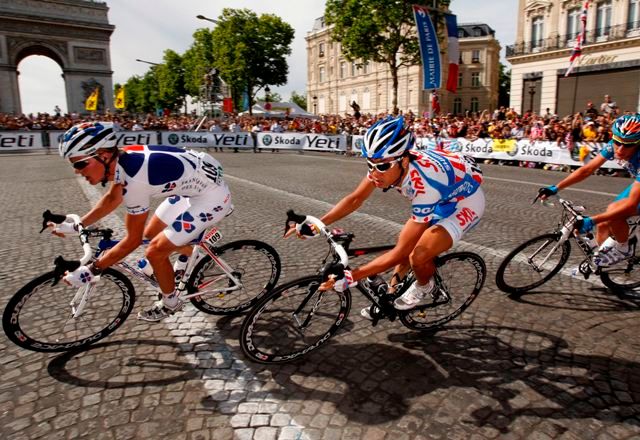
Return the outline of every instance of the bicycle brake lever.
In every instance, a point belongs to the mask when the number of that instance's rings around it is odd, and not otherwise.
[[[65,272],[70,272],[76,270],[80,265],[80,261],[76,260],[69,261],[65,260],[62,256],[58,256],[54,261],[55,268],[54,269],[54,281],[51,286],[57,285],[60,280],[64,276]]]
[[[533,205],[537,202],[540,197],[540,195],[538,194],[533,201],[532,204]]]

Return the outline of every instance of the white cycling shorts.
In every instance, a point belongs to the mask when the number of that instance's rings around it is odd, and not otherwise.
[[[156,208],[155,215],[168,226],[163,231],[167,238],[176,246],[181,246],[199,238],[205,230],[216,224],[233,210],[229,189],[226,185],[212,186],[212,187],[197,196],[173,196],[166,199]]]
[[[436,225],[441,226],[448,232],[452,239],[454,245],[461,239],[463,235],[477,225],[484,213],[485,209],[485,197],[481,186],[470,196],[456,203],[456,210],[449,216],[437,222]]]

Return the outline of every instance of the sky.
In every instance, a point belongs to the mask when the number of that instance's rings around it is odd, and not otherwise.
[[[289,99],[292,90],[304,95],[306,87],[306,35],[312,29],[315,19],[323,15],[325,2],[321,0],[282,0],[278,1],[256,0],[182,0],[178,1],[160,0],[105,0],[109,8],[109,22],[116,27],[111,39],[111,65],[113,72],[113,83],[124,83],[133,75],[142,75],[151,66],[134,60],[141,59],[153,62],[161,62],[164,50],[169,48],[181,54],[191,45],[193,34],[197,29],[215,25],[195,18],[199,14],[214,19],[220,15],[223,8],[247,8],[259,14],[266,13],[276,14],[296,30],[291,53],[288,60],[289,70],[287,85],[270,87],[284,99]],[[54,61],[42,56],[32,56],[22,60],[18,67],[20,73],[19,82],[23,113],[40,112],[52,113],[56,104],[65,112],[67,108],[61,69]],[[452,0],[450,8],[458,17],[458,23],[482,22],[487,24],[496,31],[496,37],[501,44],[504,63],[504,47],[515,43],[518,0]]]

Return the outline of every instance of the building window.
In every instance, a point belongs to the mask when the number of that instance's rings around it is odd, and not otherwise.
[[[322,66],[320,67],[319,68],[319,82],[321,83],[325,81],[325,68],[326,67]]]
[[[479,102],[478,98],[472,97],[470,103],[470,111],[473,112],[479,112]]]
[[[454,115],[457,115],[462,113],[462,99],[458,97],[454,99],[453,104],[453,111]]]
[[[459,88],[462,87],[463,83],[463,72],[459,72],[458,77],[458,86]]]
[[[368,61],[365,61],[363,65],[363,74],[368,74],[370,71],[370,65]]]
[[[319,43],[319,57],[323,57],[325,54],[325,47],[324,43]]]
[[[473,50],[472,51],[472,63],[479,63],[480,61],[480,50],[475,49]]]
[[[351,76],[356,76],[357,72],[357,65],[355,61],[354,60],[351,64]]]
[[[596,13],[596,37],[601,37],[608,36],[610,32],[611,25],[612,11],[611,2],[609,1],[598,3]]]
[[[640,29],[640,0],[629,0],[628,23],[628,29],[633,30]]]
[[[581,12],[579,8],[574,8],[567,11],[567,40],[574,40],[577,36],[579,34],[581,25],[580,22],[580,14]]]
[[[476,37],[481,37],[482,35],[482,30],[479,28],[477,27],[473,29],[473,36]]]
[[[479,87],[481,86],[480,77],[480,73],[478,72],[473,72],[471,75],[471,86],[474,87]]]
[[[544,22],[543,17],[538,16],[532,19],[531,32],[531,44],[532,48],[537,48],[542,46],[543,26]]]
[[[346,74],[346,62],[342,61],[341,63],[340,61],[340,67],[339,69],[340,73],[340,77],[341,79],[345,78]]]
[[[458,38],[464,38],[465,36],[464,30],[460,29],[458,29]]]

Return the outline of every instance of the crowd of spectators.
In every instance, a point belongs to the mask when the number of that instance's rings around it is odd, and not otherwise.
[[[603,103],[597,109],[589,100],[583,110],[572,115],[559,116],[551,113],[549,108],[540,115],[529,111],[520,115],[512,108],[501,107],[492,112],[470,113],[463,115],[442,114],[431,117],[426,113],[418,115],[409,110],[403,115],[418,137],[465,138],[523,139],[552,141],[571,149],[577,141],[607,142],[611,136],[610,125],[620,112],[610,95],[605,95]],[[0,130],[64,130],[81,121],[98,120],[107,120],[115,122],[124,130],[167,130],[178,131],[199,129],[217,132],[258,132],[262,131],[319,133],[328,134],[362,134],[377,120],[387,114],[364,114],[324,115],[314,118],[289,117],[277,118],[245,115],[210,118],[204,122],[196,114],[178,115],[166,112],[162,115],[149,114],[142,116],[123,112],[87,115],[63,114],[57,111],[53,114],[43,113],[23,115],[0,114]]]

